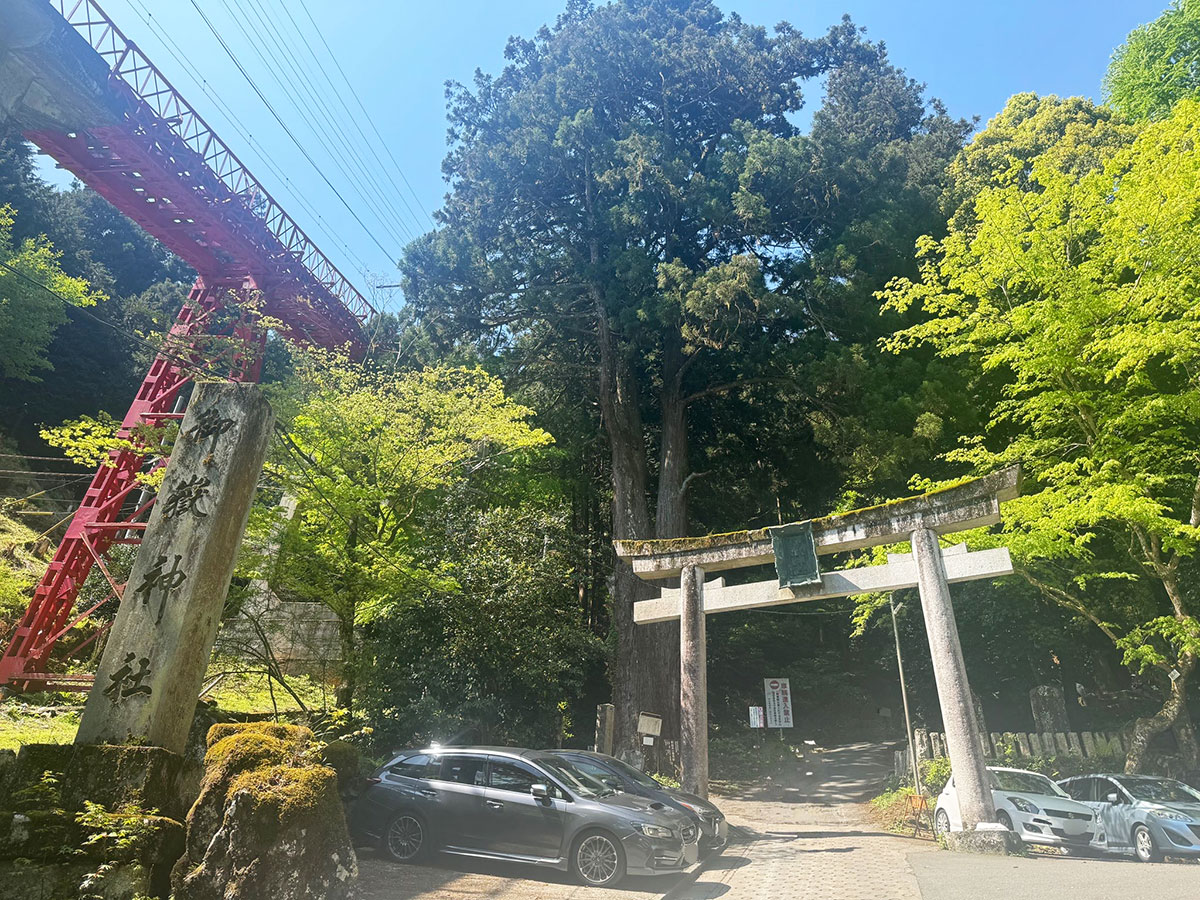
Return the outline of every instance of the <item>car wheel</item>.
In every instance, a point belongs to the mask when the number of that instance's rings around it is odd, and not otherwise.
[[[943,809],[937,811],[934,824],[935,835],[940,836],[945,836],[950,832],[951,828],[948,813]]]
[[[1133,831],[1133,841],[1135,853],[1138,860],[1144,862],[1158,862],[1162,860],[1162,854],[1155,844],[1153,837],[1146,825],[1138,824]]]
[[[409,863],[420,861],[429,851],[429,832],[424,820],[416,814],[406,811],[398,814],[390,822],[385,832],[382,844],[384,852],[392,859],[398,862]]]
[[[1014,831],[1013,823],[1009,814],[1004,809],[997,812],[997,822],[1010,831]]]
[[[580,836],[575,843],[571,857],[572,867],[578,880],[586,886],[609,887],[616,885],[625,875],[626,863],[624,852],[619,841],[605,832],[591,831]]]

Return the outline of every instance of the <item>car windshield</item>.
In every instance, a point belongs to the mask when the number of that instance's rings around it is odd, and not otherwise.
[[[1057,784],[1044,776],[1035,773],[1019,771],[989,770],[994,790],[1009,791],[1061,797],[1069,797]]]
[[[563,782],[573,792],[585,799],[593,799],[607,796],[617,793],[598,780],[570,764],[566,759],[547,755],[538,757],[532,760]]]
[[[634,783],[644,787],[661,790],[663,786],[654,779],[632,766],[620,760],[614,758],[606,761],[607,766],[615,769],[623,776]]]
[[[1119,783],[1137,800],[1160,803],[1179,803],[1192,804],[1200,802],[1200,795],[1181,783],[1166,779],[1142,778],[1118,778]]]

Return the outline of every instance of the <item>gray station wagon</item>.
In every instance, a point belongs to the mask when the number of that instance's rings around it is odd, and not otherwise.
[[[659,801],[692,817],[700,829],[700,848],[702,852],[719,852],[728,843],[728,826],[724,816],[714,804],[693,794],[667,787],[634,767],[610,755],[585,750],[555,750],[547,751],[566,759],[574,766],[611,788],[655,801]]]
[[[1181,783],[1168,778],[1117,774],[1100,774],[1068,778],[1058,783],[1073,798],[1093,808],[1103,826],[1102,831],[1092,842],[1092,850],[1131,855],[1144,862],[1159,861],[1164,855],[1200,857],[1200,793]]]
[[[626,874],[652,875],[684,871],[698,860],[698,828],[691,818],[658,802],[615,791],[559,757],[540,751],[495,747],[407,750],[376,771],[351,811],[351,827],[356,837],[377,842],[383,851],[399,862],[415,862],[435,850],[453,854],[515,861],[572,872],[586,886],[612,886]]]

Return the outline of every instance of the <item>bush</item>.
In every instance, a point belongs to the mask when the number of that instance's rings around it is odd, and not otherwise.
[[[713,736],[710,740],[709,751],[712,777],[717,780],[739,783],[753,780],[778,772],[787,764],[795,765],[797,758],[802,755],[802,749],[782,741],[778,741],[764,735],[758,738],[761,742],[760,746],[754,746],[755,735],[749,732]]]
[[[910,818],[910,807],[908,798],[914,796],[916,791],[911,787],[905,786],[895,790],[887,791],[871,800],[870,804],[874,814],[880,825],[886,830],[899,833],[911,829]]]
[[[943,789],[951,776],[951,765],[948,757],[936,757],[935,758],[921,761],[920,766],[920,773],[921,779],[927,793],[931,795],[938,795]]]

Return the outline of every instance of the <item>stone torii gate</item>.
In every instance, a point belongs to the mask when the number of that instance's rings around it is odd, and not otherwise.
[[[968,553],[961,546],[942,551],[937,536],[999,523],[1001,502],[1017,497],[1020,489],[1020,468],[1014,467],[933,492],[835,516],[766,529],[670,540],[616,540],[616,555],[630,563],[636,575],[649,581],[680,577],[680,589],[663,588],[658,598],[635,603],[635,624],[681,620],[681,756],[683,789],[708,796],[708,761],[705,615],[714,613],[768,607],[804,601],[918,587],[927,630],[947,744],[965,829],[996,820],[984,759],[983,736],[974,710],[949,590],[951,583],[1009,575],[1013,570],[1007,547]],[[817,556],[860,549],[910,540],[912,554],[890,555],[888,564],[820,573]],[[705,573],[775,563],[779,579],[727,586],[722,577],[705,583]]]

